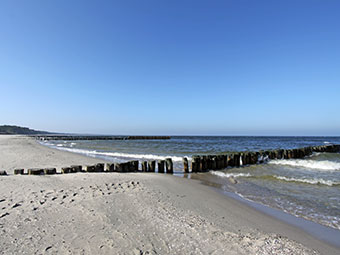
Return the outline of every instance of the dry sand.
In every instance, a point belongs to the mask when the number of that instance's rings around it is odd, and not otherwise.
[[[71,153],[55,150],[42,146],[30,138],[22,136],[0,136],[0,170],[7,170],[10,176],[0,176],[0,254],[7,254],[319,254],[340,254],[339,250],[310,236],[301,230],[265,215],[242,203],[218,193],[196,181],[163,174],[141,173],[95,173],[87,174],[83,173],[48,176],[12,176],[14,168],[45,167],[61,167],[73,164],[90,164],[103,161]]]

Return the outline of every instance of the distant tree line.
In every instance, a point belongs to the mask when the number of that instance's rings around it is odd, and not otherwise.
[[[39,131],[30,129],[26,127],[23,127],[11,125],[4,125],[0,126],[0,134],[25,134],[29,135],[40,134],[47,134],[50,132],[43,131]]]

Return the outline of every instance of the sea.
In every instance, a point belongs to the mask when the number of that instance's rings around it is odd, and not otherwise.
[[[303,159],[288,159],[270,160],[264,164],[244,166],[237,168],[228,168],[223,170],[187,175],[183,174],[183,167],[182,158],[186,157],[190,160],[193,155],[223,154],[240,151],[254,151],[276,149],[288,149],[331,144],[340,144],[340,137],[283,137],[225,136],[175,136],[168,140],[92,140],[62,141],[58,140],[42,141],[44,145],[61,150],[82,154],[115,162],[122,162],[133,160],[145,161],[150,160],[159,160],[171,157],[174,163],[174,174],[179,176],[203,180],[226,192],[232,192],[245,199],[273,208],[278,209],[290,214],[336,229],[340,230],[340,153],[315,153]],[[237,182],[231,182],[230,177]]]

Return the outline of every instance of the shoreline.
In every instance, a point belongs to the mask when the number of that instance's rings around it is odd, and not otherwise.
[[[264,204],[244,198],[238,194],[226,191],[222,191],[216,189],[216,191],[221,193],[243,203],[248,205],[258,211],[276,219],[282,222],[298,228],[310,235],[321,241],[325,242],[339,249],[340,249],[340,230],[333,228],[299,217],[293,215],[275,208],[272,208]]]
[[[261,212],[274,217],[279,220],[304,230],[307,233],[313,236],[318,239],[326,242],[338,248],[340,248],[340,230],[335,228],[330,227],[314,221],[290,214],[290,213],[253,200],[250,200],[244,197],[240,194],[226,191],[219,188],[216,191],[230,197],[234,198],[242,203],[246,203],[255,209]],[[201,173],[189,172],[191,173],[186,173],[180,170],[175,169],[173,175],[178,177],[185,178],[189,178],[197,179],[201,180],[203,185],[213,186],[217,183],[209,183],[209,178],[199,178],[207,175],[207,172]],[[57,150],[70,152],[79,155],[86,155],[86,154],[54,146],[44,144],[39,141],[37,141],[40,145]],[[99,155],[93,155],[89,154],[87,156],[99,159],[110,160],[108,157]]]
[[[85,192],[81,200],[75,202],[67,208],[79,213],[79,206],[84,210],[89,206],[82,202],[86,201],[92,205],[96,212],[111,223],[107,224],[102,223],[105,229],[111,229],[111,225],[115,225],[123,219],[123,224],[118,224],[121,229],[127,236],[131,236],[130,243],[126,246],[108,242],[111,246],[107,253],[114,251],[120,253],[148,243],[152,245],[147,248],[136,248],[144,251],[161,249],[167,253],[192,252],[196,246],[203,254],[216,248],[215,252],[226,250],[233,254],[262,252],[267,255],[271,253],[266,250],[289,248],[297,254],[308,254],[312,253],[311,249],[316,250],[323,254],[335,254],[339,253],[339,248],[317,239],[299,228],[283,222],[231,197],[219,193],[207,186],[201,184],[199,180],[191,180],[174,176],[148,173],[133,173],[129,174],[109,173],[97,173],[85,174],[77,174],[42,177],[22,176],[13,176],[1,177],[1,191],[8,200],[23,200],[22,204],[26,203],[25,199],[19,198],[23,195],[18,186],[27,192],[44,187],[54,190],[63,189],[73,190],[80,185]],[[23,136],[12,136],[5,139],[0,137],[1,154],[0,161],[0,167],[4,170],[9,170],[10,175],[15,168],[44,167],[61,167],[73,164],[93,164],[104,160],[49,148]],[[100,196],[100,202],[95,201],[92,197],[98,190],[92,192],[93,188],[86,188],[96,185],[100,187],[107,187],[108,182],[120,182],[124,192],[112,196],[125,206],[119,204],[109,196]],[[114,215],[107,207],[101,203],[104,198],[122,211]],[[163,236],[161,226],[155,225],[155,222],[167,225],[176,235]],[[5,221],[5,228],[15,224],[9,220],[13,215],[7,206],[5,210],[9,214],[0,219]],[[139,230],[133,226],[129,226],[128,219],[138,223],[146,238],[131,232]],[[73,250],[77,247],[81,247],[86,241],[78,237],[75,243],[64,245]],[[51,212],[47,207],[44,212],[45,221],[51,220],[56,212]],[[8,248],[7,251],[14,247],[2,239],[2,247]],[[124,241],[128,240],[121,233],[117,233],[113,236]],[[51,203],[51,208],[62,211],[59,204]],[[24,213],[30,212],[30,207],[19,206]],[[180,246],[179,240],[184,243],[183,238],[188,242],[187,248]],[[99,231],[99,235],[109,239],[107,232]],[[63,233],[64,229],[58,229],[57,222],[52,222],[53,227]],[[75,226],[72,222],[62,222],[66,227]],[[80,227],[75,229],[73,233],[79,233],[84,229]],[[176,243],[174,248],[168,248],[171,242]],[[139,221],[139,217],[150,224],[149,225]],[[35,249],[41,252],[42,247],[34,247],[32,251]],[[98,223],[95,219],[92,223],[97,227]],[[58,243],[55,239],[48,234],[48,237]],[[95,251],[100,248],[91,248],[88,249]],[[141,213],[136,215],[132,209]],[[99,240],[90,244],[95,246]],[[157,237],[149,231],[155,231]],[[168,219],[164,218],[163,214],[168,215]],[[57,200],[61,197],[54,194]],[[123,210],[127,215],[121,215]],[[191,246],[190,241],[196,245]],[[165,208],[160,208],[160,203]],[[160,238],[164,243],[159,243]],[[82,221],[78,223],[87,224]],[[132,185],[134,189],[130,191]],[[216,237],[215,232],[219,233]]]
[[[203,185],[209,186],[218,193],[238,201],[249,206],[258,212],[263,213],[278,220],[282,222],[298,228],[310,235],[321,241],[323,241],[339,249],[340,249],[340,230],[306,219],[305,218],[296,216],[282,210],[274,208],[262,203],[248,199],[237,193],[221,189],[217,183],[211,182],[207,179],[201,178],[200,175],[192,175],[191,179],[198,180]]]

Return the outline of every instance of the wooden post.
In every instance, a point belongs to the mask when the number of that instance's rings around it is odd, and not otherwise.
[[[167,173],[168,173],[172,174],[173,172],[173,163],[171,158],[166,158],[166,169]]]
[[[198,162],[199,166],[198,171],[201,172],[205,171],[204,170],[204,161],[203,156],[200,156],[199,159],[199,164]]]
[[[147,172],[148,171],[147,166],[147,161],[143,161],[142,164],[142,172]]]
[[[234,154],[234,165],[237,167],[241,166],[240,165],[240,155],[241,154],[238,153]]]
[[[203,162],[203,169],[201,170],[206,171],[208,170],[208,157],[206,156],[202,156],[202,159],[201,159]]]
[[[216,156],[212,156],[212,164],[211,168],[212,170],[216,170],[217,168],[217,157]]]
[[[28,169],[28,175],[39,175],[43,174],[43,169],[37,168],[31,168],[33,169]]]
[[[115,166],[115,172],[123,172],[124,164],[125,163],[116,163]]]
[[[219,155],[219,161],[220,167],[219,165],[220,169],[224,169],[224,155]]]
[[[129,161],[125,163],[125,168],[124,172],[133,172],[134,170],[134,168],[133,161]]]
[[[212,155],[207,155],[206,158],[206,170],[211,170],[212,164]]]
[[[114,168],[115,164],[113,163],[106,163],[106,171],[109,172],[114,172]]]
[[[288,149],[290,150],[287,150],[287,159],[291,159],[292,157],[292,150]]]
[[[244,159],[243,164],[245,165],[249,165],[250,163],[250,152],[245,152],[244,155]]]
[[[122,172],[128,172],[129,170],[129,163],[127,162],[123,162],[125,163],[121,163],[122,167]]]
[[[77,173],[78,172],[82,172],[82,166],[80,165],[71,165],[72,172]]]
[[[284,149],[283,152],[283,157],[284,159],[288,159],[288,151]]]
[[[216,170],[222,169],[221,168],[221,166],[220,155],[216,155],[215,157],[216,163]]]
[[[97,163],[95,166],[95,172],[104,172],[104,164],[102,163]]]
[[[164,173],[165,160],[161,160],[159,161],[158,162],[158,173]]]
[[[156,161],[150,161],[149,160],[148,165],[149,172],[155,172],[155,169]]]
[[[185,156],[183,159],[183,163],[184,171],[185,173],[189,173],[189,169],[188,160]]]
[[[67,174],[72,172],[72,169],[69,167],[62,167],[61,170],[62,175],[63,174]],[[92,166],[93,168],[95,167],[93,166]],[[90,172],[89,170],[88,172]]]
[[[307,147],[308,156],[309,156],[313,154],[313,150],[312,147]]]
[[[197,172],[197,168],[198,168],[195,161],[193,159],[191,163],[191,168],[192,170],[191,171],[192,173]]]
[[[23,175],[24,173],[24,169],[15,169],[14,171],[14,175]]]
[[[45,168],[44,170],[44,174],[47,175],[51,175],[56,174],[56,168]]]
[[[93,165],[88,165],[86,166],[85,167],[85,171],[88,172],[95,172],[95,166]],[[65,173],[63,171],[62,169],[62,173]]]
[[[234,161],[234,155],[233,154],[229,154],[228,157],[228,166],[230,167],[234,167],[235,166]]]
[[[252,152],[251,155],[251,164],[257,164],[258,160],[258,156],[256,152]]]
[[[193,156],[192,157],[192,172],[198,172],[200,167],[199,165],[200,163],[200,157],[196,155],[195,155]]]
[[[137,172],[139,167],[139,161],[137,160],[133,161],[132,162],[132,171]]]
[[[199,155],[195,155],[194,157],[193,155],[193,160],[195,163],[195,172],[199,172],[203,171],[201,169],[201,157]]]
[[[228,167],[228,155],[223,155],[223,167],[224,169]]]
[[[269,158],[272,159],[276,159],[277,157],[277,151],[273,150],[271,150],[270,153]]]

